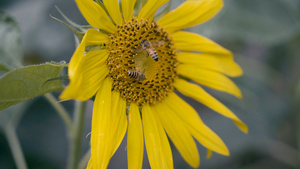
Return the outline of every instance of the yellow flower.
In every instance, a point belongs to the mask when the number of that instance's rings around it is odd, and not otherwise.
[[[212,18],[223,6],[223,0],[187,0],[177,8],[163,16],[157,22],[153,18],[158,8],[165,4],[169,0],[148,0],[141,9],[137,16],[132,16],[136,0],[121,0],[120,5],[118,0],[103,0],[103,5],[90,0],[76,0],[77,5],[85,18],[94,29],[88,29],[79,46],[73,55],[69,64],[69,73],[70,83],[59,99],[76,99],[84,101],[96,95],[93,111],[91,138],[91,158],[87,168],[107,168],[111,158],[116,151],[128,129],[127,140],[128,168],[142,168],[144,139],[151,168],[173,168],[172,153],[167,136],[169,137],[184,159],[191,167],[198,167],[200,162],[199,154],[194,139],[198,141],[208,150],[208,154],[214,152],[224,155],[230,155],[227,147],[217,135],[205,125],[195,110],[175,93],[175,89],[181,93],[196,100],[217,112],[231,119],[242,131],[247,132],[247,126],[225,106],[209,94],[199,85],[187,82],[186,78],[205,86],[241,97],[241,93],[237,86],[227,76],[236,77],[242,74],[241,68],[234,62],[232,53],[214,42],[200,35],[181,30],[189,27],[200,24]],[[144,42],[151,42],[150,46],[144,46]],[[157,52],[158,61],[154,60]]]

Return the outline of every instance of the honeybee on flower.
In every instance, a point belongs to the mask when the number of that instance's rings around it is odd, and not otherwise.
[[[141,48],[135,49],[135,52],[140,52],[144,50],[146,50],[148,55],[153,59],[153,60],[158,61],[159,56],[158,55],[156,49],[155,50],[154,46],[158,47],[163,45],[164,43],[163,41],[155,42],[152,43],[147,40],[148,39],[143,39],[140,44],[141,44]]]

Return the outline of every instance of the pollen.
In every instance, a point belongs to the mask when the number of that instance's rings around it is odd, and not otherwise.
[[[134,102],[141,106],[145,104],[153,105],[160,101],[164,98],[167,97],[169,92],[173,91],[174,87],[173,86],[174,81],[177,76],[176,69],[178,62],[176,58],[176,50],[173,46],[173,41],[169,38],[169,34],[154,21],[150,22],[147,20],[138,20],[134,18],[130,21],[125,22],[117,27],[116,33],[110,35],[110,39],[103,47],[109,50],[109,56],[106,62],[109,68],[109,72],[108,76],[113,81],[112,90],[118,91],[121,97],[125,99],[129,103]],[[151,48],[143,49],[141,43],[141,42],[146,40],[152,44]],[[154,52],[157,52],[158,60],[153,59],[150,55]],[[134,76],[132,75],[143,76],[143,78]]]

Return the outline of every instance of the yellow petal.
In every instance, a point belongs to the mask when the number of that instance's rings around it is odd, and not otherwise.
[[[149,105],[144,105],[142,109],[142,119],[144,130],[145,143],[147,151],[149,162],[152,169],[159,169],[166,168],[170,169],[173,168],[173,161],[172,154],[168,139],[164,130],[160,122],[157,117],[153,114],[152,109]]]
[[[174,40],[174,44],[177,49],[184,51],[196,51],[204,53],[209,53],[224,56],[224,55],[232,58],[233,57],[231,52],[214,42],[209,39],[202,36],[198,34],[194,33],[186,32],[182,31],[178,31],[171,34],[171,38]]]
[[[141,10],[138,16],[138,20],[144,19],[148,19],[150,23],[152,21],[156,11],[158,11],[156,10],[170,0],[150,0],[146,2],[146,3]]]
[[[182,63],[196,66],[200,68],[217,71],[225,74],[232,77],[236,77],[242,75],[243,73],[242,69],[240,67],[237,63],[235,63],[232,57],[220,56],[215,55],[211,54],[203,53],[200,54],[187,52],[179,52],[178,54],[177,52],[177,57],[178,61]]]
[[[98,28],[103,30],[109,33],[113,33],[116,31],[116,27],[115,26],[110,20],[104,9],[102,7],[92,0],[75,0],[79,9],[84,17],[90,25],[94,27],[94,28]]]
[[[85,47],[89,45],[98,45],[106,42],[109,40],[107,35],[100,32],[94,29],[88,29],[86,33],[83,38],[82,42],[80,44],[77,48],[72,57],[69,64],[68,71],[69,78],[72,79],[78,67],[81,63],[81,61],[83,57],[85,51]]]
[[[93,167],[92,166],[92,162],[91,158],[90,158],[87,165],[86,169],[92,169]]]
[[[111,97],[111,93],[112,81],[107,77],[97,93],[94,104],[92,120],[91,139],[91,156],[92,164],[93,168],[102,169],[106,169],[111,158],[114,147],[114,135],[115,131],[113,130],[115,124],[111,122],[115,120],[112,114],[111,105],[112,101]]]
[[[116,151],[120,144],[123,139],[126,132],[127,125],[126,110],[126,101],[119,97],[119,93],[115,91],[112,91],[111,99],[113,104],[111,104],[112,116],[114,116],[110,122],[113,124],[115,124],[115,134],[113,138],[114,140],[113,150],[111,155],[113,155]],[[86,168],[87,169],[91,169],[93,168],[93,166],[91,157]]]
[[[77,67],[75,74],[70,78],[70,82],[66,89],[63,92],[60,97],[61,100],[72,99],[77,99],[83,101],[85,101],[92,97],[96,93],[103,82],[104,77],[105,78],[109,71],[107,66],[105,62],[109,54],[107,50],[99,50],[95,51],[91,51],[86,54],[81,60]]]
[[[139,108],[135,103],[131,103],[130,105],[130,109],[128,115],[128,120],[129,126],[128,124],[127,144],[128,164],[128,168],[131,169],[142,169],[144,145],[143,136],[143,131]]]
[[[126,106],[126,101],[122,98],[120,96],[119,92],[115,91],[112,91],[112,113],[114,116],[115,121],[111,121],[111,123],[114,123],[115,129],[114,143],[113,147],[114,146],[112,154],[113,155],[116,151],[120,145],[125,135],[127,129],[127,125]]]
[[[132,19],[133,11],[136,1],[137,0],[122,0],[121,3],[122,9],[124,20],[128,21]]]
[[[205,125],[195,110],[188,104],[178,96],[174,93],[170,93],[168,97],[162,101],[162,103],[168,105],[181,120],[188,126],[190,131],[192,134],[203,146],[216,152],[223,155],[229,155],[229,152],[226,146],[220,138],[209,128]]]
[[[109,14],[115,23],[119,25],[122,24],[122,18],[119,6],[119,4],[118,0],[103,0],[103,2]]]
[[[246,124],[244,123],[233,113],[225,106],[209,94],[203,89],[199,86],[194,84],[192,84],[186,81],[181,79],[177,79],[177,80],[174,84],[174,85],[181,93],[194,99],[198,101],[215,111],[233,120],[235,124],[239,127],[239,129],[246,133],[248,132],[248,128]]]
[[[209,149],[207,149],[207,154],[206,159],[210,159],[212,155],[212,151]]]
[[[186,1],[181,5],[179,7],[163,16],[158,22],[161,26],[165,28],[169,32],[174,32],[174,31],[186,28],[200,24],[210,19],[218,13],[223,6],[223,1],[221,0],[189,0],[191,1]]]
[[[85,33],[87,34],[86,41],[84,41],[85,45],[85,46],[96,45],[102,44],[107,42],[108,40],[109,42],[109,38],[108,35],[100,32],[94,29],[87,29],[89,30]]]
[[[183,76],[188,78],[198,83],[214,89],[226,92],[240,98],[242,97],[241,92],[237,86],[235,85],[233,81],[221,73],[209,70],[198,68],[197,67],[186,64],[180,64],[178,67],[178,73]]]
[[[194,168],[197,168],[200,164],[200,159],[196,144],[190,133],[186,124],[168,107],[164,104],[159,103],[155,106],[155,110],[154,112],[159,118],[165,130],[177,149],[188,164]]]

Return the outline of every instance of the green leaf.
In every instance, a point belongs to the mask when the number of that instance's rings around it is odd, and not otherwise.
[[[4,65],[0,63],[0,71],[3,71],[6,72],[10,70]]]
[[[0,43],[0,70],[2,71],[6,71],[22,66],[21,60],[22,56],[22,49],[20,37],[20,30],[18,25],[15,20],[2,11],[0,11],[0,38],[1,36]]]
[[[66,65],[67,64],[61,63],[54,63],[49,63],[18,68],[9,72],[0,79],[0,110],[2,110],[25,100],[50,92],[63,90],[64,88],[63,84],[62,84],[61,80],[50,80],[60,76],[61,72]]]

